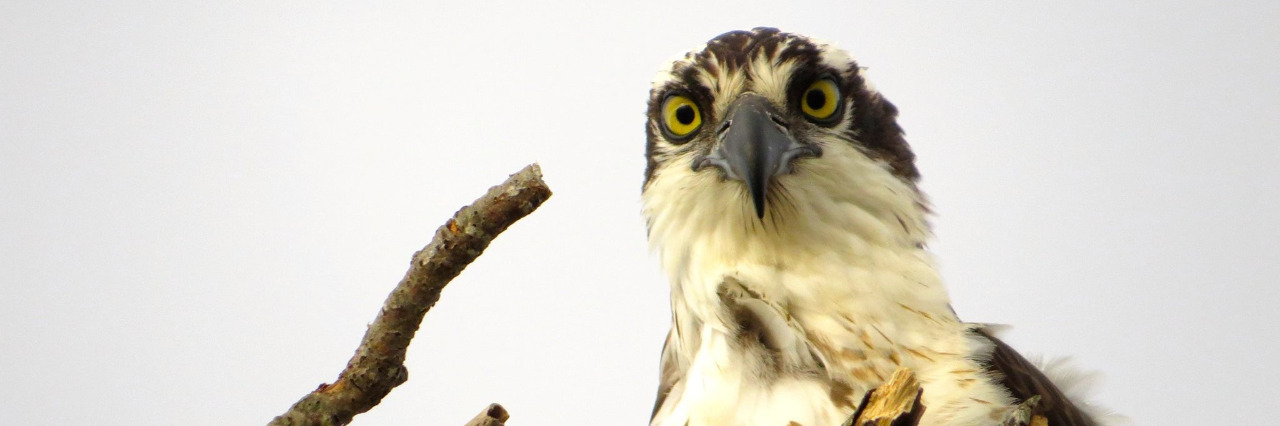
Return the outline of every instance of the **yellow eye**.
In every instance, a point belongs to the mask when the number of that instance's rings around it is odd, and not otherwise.
[[[824,78],[816,81],[809,86],[803,94],[800,100],[801,106],[801,110],[810,117],[816,120],[825,120],[831,118],[836,111],[840,101],[839,91],[834,81],[829,78]]]
[[[691,134],[700,127],[702,122],[700,112],[697,106],[690,98],[680,95],[674,95],[667,98],[663,106],[663,116],[666,128],[674,137],[683,137]]]

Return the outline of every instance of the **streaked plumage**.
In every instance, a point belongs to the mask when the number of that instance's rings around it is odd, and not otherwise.
[[[643,197],[650,242],[658,252],[672,288],[673,326],[663,350],[661,382],[652,425],[838,425],[847,418],[868,389],[877,386],[901,365],[913,369],[924,386],[925,425],[979,425],[1000,422],[1013,405],[1036,393],[1044,398],[1051,426],[1086,425],[1095,423],[1027,361],[983,329],[958,320],[924,243],[930,236],[927,203],[915,185],[919,176],[913,155],[896,122],[896,109],[866,83],[857,64],[845,53],[827,44],[768,28],[722,34],[674,63],[655,80],[649,102],[647,166]]]

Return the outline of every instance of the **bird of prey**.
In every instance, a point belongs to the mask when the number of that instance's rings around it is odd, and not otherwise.
[[[958,320],[925,244],[930,237],[929,208],[917,186],[918,174],[913,155],[896,120],[897,109],[869,85],[855,60],[837,47],[769,27],[721,34],[662,70],[652,85],[647,112],[647,167],[642,198],[649,239],[670,282],[673,323],[662,353],[660,386],[650,425],[839,425],[850,417],[866,391],[880,385],[900,366],[914,371],[923,388],[924,425],[989,425],[1003,422],[1020,402],[1038,394],[1040,410],[1052,426],[1091,425],[1100,422],[1081,401],[1072,401],[1037,368],[982,327]]]

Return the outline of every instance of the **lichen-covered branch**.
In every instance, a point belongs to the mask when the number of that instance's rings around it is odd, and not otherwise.
[[[537,209],[552,193],[542,180],[540,168],[534,163],[513,175],[468,206],[464,207],[436,231],[433,240],[413,256],[411,265],[405,276],[388,297],[373,323],[369,326],[355,354],[334,383],[322,385],[296,403],[285,413],[272,420],[269,425],[346,425],[354,416],[373,408],[395,387],[405,382],[409,376],[404,361],[407,348],[426,313],[439,299],[441,290],[484,250],[493,239],[513,223]],[[498,407],[503,422],[507,414]]]

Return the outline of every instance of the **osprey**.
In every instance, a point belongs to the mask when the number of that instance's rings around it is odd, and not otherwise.
[[[672,63],[653,83],[648,105],[646,168],[642,202],[650,240],[670,281],[673,323],[662,353],[660,386],[651,425],[839,425],[850,417],[865,392],[883,383],[899,366],[912,369],[923,386],[924,425],[990,425],[1006,421],[1018,403],[1039,394],[1039,412],[1054,426],[1096,424],[1084,405],[1072,402],[1037,368],[980,326],[958,320],[924,243],[930,236],[927,201],[915,185],[919,177],[912,153],[896,120],[896,108],[868,85],[855,61],[833,46],[769,28],[724,33]]]

